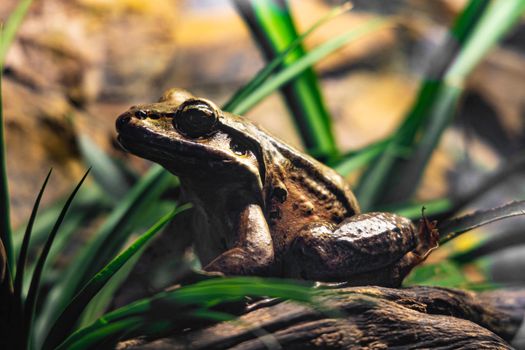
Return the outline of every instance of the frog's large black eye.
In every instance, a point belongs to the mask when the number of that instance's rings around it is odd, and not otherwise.
[[[175,128],[182,134],[188,137],[195,138],[207,136],[213,133],[217,124],[218,118],[218,114],[215,108],[206,102],[198,100],[189,100],[180,105],[173,120]]]

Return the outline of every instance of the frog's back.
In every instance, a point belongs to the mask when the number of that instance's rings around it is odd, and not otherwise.
[[[266,204],[270,227],[273,234],[281,238],[281,245],[284,250],[304,226],[313,222],[324,222],[335,226],[347,218],[355,215],[360,212],[358,203],[352,191],[344,179],[332,169],[275,138],[270,137],[268,141],[273,149],[268,157],[273,160],[266,164],[267,176],[266,180],[267,198]]]

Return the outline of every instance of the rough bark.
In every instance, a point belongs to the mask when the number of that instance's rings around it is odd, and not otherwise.
[[[479,293],[433,287],[416,287],[401,289],[374,287],[337,288],[336,295],[321,299],[316,308],[289,301],[281,302],[270,301],[249,305],[236,322],[225,322],[199,329],[192,330],[179,335],[149,342],[134,340],[119,344],[119,349],[231,349],[244,350],[275,348],[298,349],[419,349],[423,348],[442,349],[510,349],[509,343],[521,325],[525,309],[525,290],[503,290]]]

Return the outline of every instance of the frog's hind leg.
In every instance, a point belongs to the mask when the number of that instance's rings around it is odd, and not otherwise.
[[[388,286],[398,286],[411,268],[421,262],[426,256],[430,247],[435,247],[436,236],[434,231],[429,233],[426,226],[417,231],[408,219],[393,214],[381,213],[370,213],[353,216],[337,226],[326,223],[316,223],[305,226],[298,234],[292,244],[283,264],[283,276],[326,282],[345,282],[349,285],[365,285],[370,284]]]

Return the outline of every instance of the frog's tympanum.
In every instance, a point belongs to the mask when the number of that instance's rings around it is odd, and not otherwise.
[[[179,177],[183,196],[194,204],[192,226],[191,238],[194,248],[206,271],[222,273],[226,275],[252,275],[286,277],[330,282],[344,281],[354,285],[371,284],[398,286],[411,268],[420,263],[437,244],[437,231],[431,223],[423,219],[417,231],[410,220],[393,214],[380,212],[361,214],[355,197],[341,176],[331,169],[274,137],[245,118],[222,111],[213,102],[193,96],[185,90],[171,89],[156,103],[133,106],[118,118],[116,125],[121,145],[131,153],[158,163]]]

